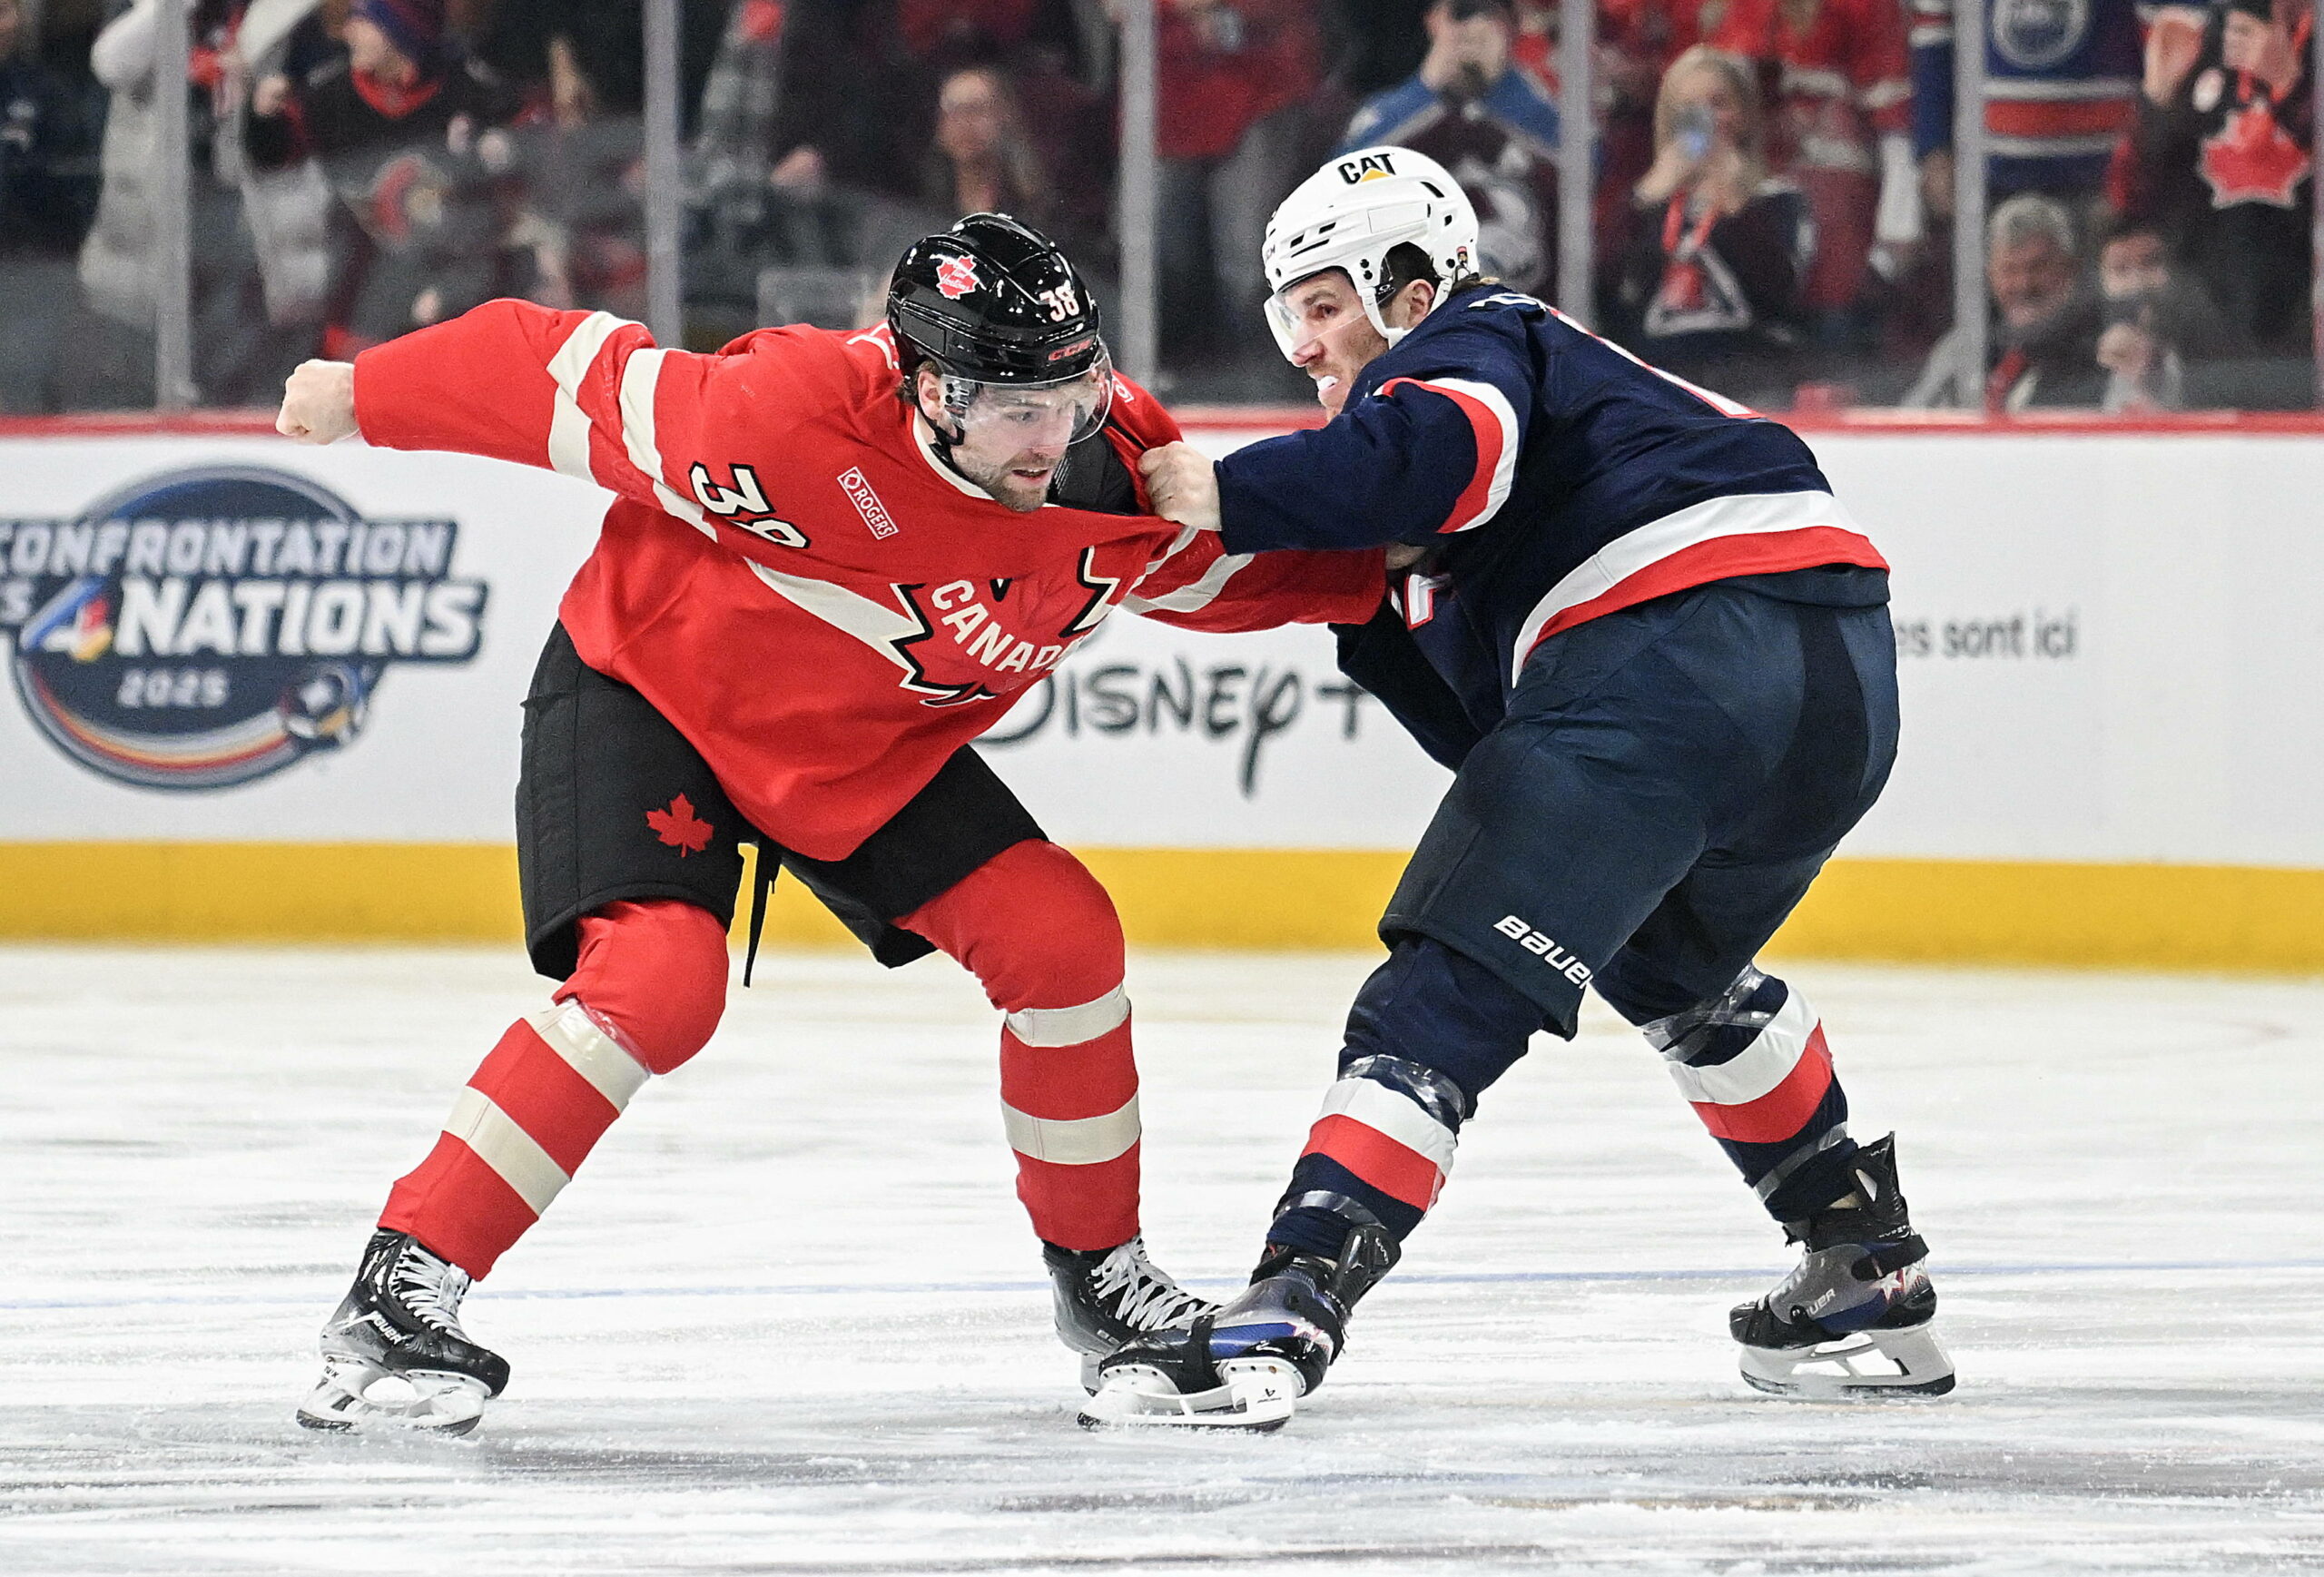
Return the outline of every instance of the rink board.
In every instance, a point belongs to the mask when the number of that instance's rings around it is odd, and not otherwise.
[[[0,698],[0,934],[33,937],[448,939],[514,932],[508,831],[520,696],[563,585],[587,549],[603,494],[554,475],[455,457],[310,450],[232,433],[0,436],[0,631],[14,647],[12,695]],[[1893,561],[1906,730],[1892,785],[1784,939],[1789,950],[1846,956],[2267,968],[2324,968],[2324,832],[2311,788],[2324,774],[2324,634],[2309,596],[2324,573],[2312,500],[2324,495],[2324,446],[2311,433],[2249,430],[1817,432],[1812,440],[1839,494]],[[1133,935],[1156,943],[1229,946],[1359,945],[1447,778],[1337,674],[1323,630],[1207,637],[1118,616],[995,726],[989,756],[1058,840],[1085,853],[1118,893]],[[218,467],[324,488],[364,532],[340,545],[359,565],[295,553],[274,520],[280,563],[232,562],[234,522],[122,513],[100,606],[60,625],[78,573],[103,569],[103,517],[154,478]],[[359,712],[346,714],[311,688],[330,746],[279,739],[285,764],[230,786],[165,786],[172,738],[219,695],[237,708],[298,665],[370,669]],[[778,940],[809,941],[836,933],[793,892],[770,921]],[[88,716],[58,719],[40,686],[102,675]],[[1223,428],[1196,435],[1216,451],[1257,435]]]

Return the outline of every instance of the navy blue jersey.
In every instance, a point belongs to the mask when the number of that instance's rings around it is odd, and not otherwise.
[[[1798,601],[1884,602],[1886,563],[1834,498],[1807,446],[1783,426],[1649,366],[1531,297],[1485,285],[1453,295],[1360,373],[1341,414],[1319,429],[1256,442],[1218,461],[1224,544],[1233,552],[1407,543],[1430,548],[1392,597],[1410,641],[1368,626],[1364,664],[1348,669],[1389,704],[1441,760],[1465,753],[1421,675],[1397,674],[1399,646],[1418,652],[1476,733],[1494,726],[1527,656],[1544,640],[1587,619],[1701,584],[1833,566],[1858,567],[1856,577],[1816,577]]]

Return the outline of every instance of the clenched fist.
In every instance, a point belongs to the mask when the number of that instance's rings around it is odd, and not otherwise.
[[[1213,461],[1192,446],[1183,442],[1175,442],[1146,452],[1139,460],[1156,514],[1167,520],[1205,530],[1217,531],[1221,523],[1219,494]]]
[[[298,367],[286,381],[285,394],[275,423],[279,432],[299,441],[317,445],[329,444],[355,434],[358,429],[354,400],[353,365],[350,362],[311,360]]]

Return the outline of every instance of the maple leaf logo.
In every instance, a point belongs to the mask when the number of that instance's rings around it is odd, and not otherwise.
[[[667,809],[650,809],[645,812],[645,821],[663,844],[678,848],[682,859],[691,853],[704,850],[712,837],[714,830],[711,824],[697,818],[694,809],[686,796],[682,793],[675,796]]]
[[[2265,99],[2230,113],[2218,133],[2204,142],[2200,159],[2201,172],[2212,191],[2215,208],[2242,202],[2259,202],[2287,209],[2295,206],[2294,187],[2309,168],[2309,153],[2282,130]]]
[[[957,300],[977,288],[980,283],[973,257],[962,255],[946,257],[939,264],[937,271],[937,288],[947,299]]]

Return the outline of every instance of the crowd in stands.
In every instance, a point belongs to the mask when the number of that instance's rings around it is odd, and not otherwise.
[[[2314,404],[2310,297],[2315,0],[1986,0],[1984,40],[1955,38],[1953,0],[1600,0],[1588,91],[1561,83],[1555,0],[1157,0],[1157,243],[1164,388],[1179,398],[1277,399],[1303,392],[1259,330],[1259,237],[1272,206],[1325,155],[1380,142],[1419,148],[1451,169],[1478,207],[1486,271],[1546,298],[1560,292],[1558,149],[1577,117],[1593,138],[1591,324],[1658,365],[1753,403],[2147,411]],[[0,412],[151,404],[157,110],[177,99],[153,79],[160,6],[182,4],[189,25],[195,396],[205,404],[261,404],[300,357],[357,350],[504,294],[645,315],[641,0],[0,0]],[[705,346],[773,320],[856,323],[905,241],[968,211],[1003,209],[1056,234],[1108,294],[1118,269],[1118,0],[686,0],[680,5],[687,338]],[[1954,51],[1985,56],[1985,357],[1953,325]]]

